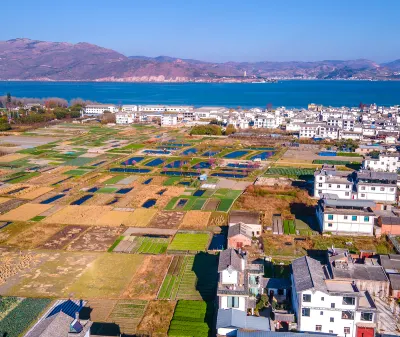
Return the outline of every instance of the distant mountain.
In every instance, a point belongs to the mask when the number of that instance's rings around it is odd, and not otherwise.
[[[179,82],[192,81],[223,81],[227,79],[234,81],[251,81],[256,78],[273,78],[358,79],[395,79],[399,76],[395,73],[400,70],[400,60],[382,64],[378,64],[372,61],[363,59],[355,60],[330,60],[311,62],[231,62],[219,63],[163,56],[156,57],[136,56],[127,57],[113,50],[86,43],[45,42],[22,38],[5,41],[0,41],[0,80],[11,80],[98,81],[137,81],[152,82],[175,81]]]

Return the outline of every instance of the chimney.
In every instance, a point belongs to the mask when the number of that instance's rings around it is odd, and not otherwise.
[[[79,312],[77,312],[79,311],[75,312],[75,318],[78,322],[79,320]]]

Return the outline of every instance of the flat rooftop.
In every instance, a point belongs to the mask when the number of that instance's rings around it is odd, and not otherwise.
[[[328,292],[332,292],[337,293],[337,292],[350,293],[358,293],[358,289],[354,287],[350,281],[334,281],[326,280],[326,285]]]

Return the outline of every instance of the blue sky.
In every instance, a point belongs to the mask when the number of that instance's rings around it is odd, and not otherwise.
[[[219,62],[228,61],[288,61],[293,60],[308,61],[328,59],[347,59],[366,58],[379,62],[385,62],[400,58],[400,0],[211,0],[25,0],[15,0],[7,6],[2,6],[0,40],[22,37],[47,41],[88,42],[116,50],[126,55],[141,55],[152,56],[165,55]]]

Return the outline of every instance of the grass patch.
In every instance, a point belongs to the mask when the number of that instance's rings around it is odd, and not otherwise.
[[[65,175],[74,176],[81,176],[89,172],[86,170],[74,169],[76,170],[72,169],[74,170],[70,170],[66,172],[64,172]]]
[[[234,201],[234,199],[230,199],[224,198],[223,200],[222,198],[218,206],[217,211],[226,212],[228,212],[230,209]]]
[[[95,192],[97,193],[107,193],[105,194],[109,193],[110,194],[115,192],[119,189],[118,188],[106,187],[102,187]]]
[[[45,216],[36,216],[34,217],[28,221],[38,222],[44,219],[45,218],[47,217]]]
[[[113,251],[115,247],[117,247],[120,242],[124,239],[124,236],[120,236],[112,245],[112,246],[106,251],[111,252]]]
[[[128,176],[122,175],[117,175],[109,179],[104,182],[105,185],[112,185],[117,183],[122,180],[126,178]]]

